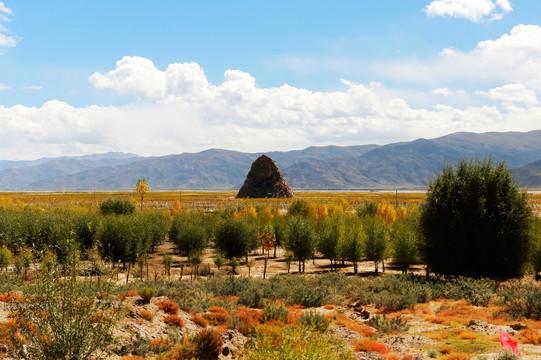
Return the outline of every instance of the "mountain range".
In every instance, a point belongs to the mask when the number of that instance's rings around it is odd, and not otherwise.
[[[335,146],[314,147],[286,152],[270,152],[264,153],[275,160],[293,189],[335,190],[380,189],[421,189],[449,163],[454,164],[463,159],[492,157],[495,162],[504,161],[512,168],[514,176],[521,186],[541,187],[541,130],[525,132],[456,133],[433,139],[422,139],[385,145]],[[196,153],[186,153],[156,157],[143,157],[132,154],[118,153],[96,154],[77,157],[45,158],[32,161],[0,161],[0,189],[21,191],[30,190],[131,190],[139,178],[146,178],[152,190],[216,190],[237,189],[241,186],[252,163],[262,153],[248,153],[219,149],[210,149]]]

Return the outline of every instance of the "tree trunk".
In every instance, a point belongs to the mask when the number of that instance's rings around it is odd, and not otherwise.
[[[378,274],[378,262],[376,261],[374,261],[375,269],[375,274]]]

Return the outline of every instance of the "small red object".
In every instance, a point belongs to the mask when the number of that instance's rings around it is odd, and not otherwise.
[[[516,354],[516,355],[521,356],[517,346],[517,342],[512,339],[507,333],[504,329],[500,329],[500,338],[501,344],[503,348],[508,349]]]

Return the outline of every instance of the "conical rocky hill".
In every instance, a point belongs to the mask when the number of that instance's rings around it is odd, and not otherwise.
[[[236,197],[239,198],[290,198],[294,196],[292,191],[283,175],[274,160],[265,155],[262,155],[252,163],[251,168],[243,184]]]

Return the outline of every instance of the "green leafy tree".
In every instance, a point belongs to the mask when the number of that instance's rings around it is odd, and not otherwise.
[[[344,219],[340,216],[329,216],[318,221],[318,227],[317,225],[318,232],[317,249],[325,258],[330,260],[330,267],[331,271],[336,268],[336,262],[339,257],[339,246],[344,237]]]
[[[421,209],[421,225],[424,234],[423,257],[430,269],[439,274],[468,276],[477,278],[484,277],[503,279],[521,277],[527,256],[530,238],[529,227],[531,211],[526,202],[526,196],[512,180],[511,172],[504,163],[493,164],[491,159],[479,160],[461,161],[456,168],[449,165],[428,185],[426,199]]]
[[[385,226],[382,220],[377,217],[366,217],[363,222],[364,238],[364,251],[367,260],[374,262],[375,269],[375,273],[378,274],[379,263],[384,261],[387,257],[388,251],[388,244]]]
[[[6,246],[2,246],[1,248],[0,246],[0,271],[4,270],[6,272],[9,266],[12,262],[13,256],[11,252]]]
[[[293,216],[289,222],[286,231],[286,239],[285,246],[287,250],[292,252],[296,260],[299,261],[299,272],[304,272],[306,259],[313,257],[316,243],[316,239],[313,222],[308,219],[301,216]]]
[[[376,216],[378,208],[378,203],[377,203],[373,201],[368,201],[363,204],[357,208],[357,215],[362,218],[362,217],[366,217],[368,216],[372,217]]]
[[[345,229],[345,233],[343,238],[340,244],[339,250],[341,258],[353,263],[354,270],[354,274],[358,274],[358,262],[362,260],[363,254],[363,249],[364,235],[361,224],[359,220],[355,218],[351,218],[346,221]]]
[[[532,268],[535,274],[536,281],[540,280],[541,264],[541,218],[535,216],[531,223],[531,244],[529,254],[529,261]]]
[[[215,243],[217,247],[225,256],[228,259],[240,257],[245,257],[247,260],[248,253],[258,247],[258,242],[257,235],[254,228],[250,226],[247,220],[243,219],[233,219],[231,218],[226,220],[218,227],[215,238]]]
[[[419,227],[419,211],[410,211],[406,216],[393,224],[390,234],[393,259],[402,269],[403,273],[407,273],[410,265],[421,262],[420,261],[421,231]]]
[[[131,214],[135,212],[135,206],[133,202],[127,199],[122,199],[110,198],[100,203],[100,213],[103,215],[118,214],[116,215],[123,214]]]
[[[24,270],[24,274],[25,280],[27,277],[27,273],[31,266],[34,259],[33,253],[32,252],[29,248],[25,247],[23,247],[16,256],[14,262],[15,266],[15,270],[19,276]]]
[[[313,204],[306,200],[302,199],[296,199],[294,200],[293,200],[289,208],[288,213],[289,215],[294,216],[298,216],[309,217],[314,216],[314,208]]]
[[[192,216],[188,214],[174,216],[169,233],[170,240],[174,242],[182,255],[187,256],[194,251],[202,251],[208,246],[208,236],[204,226]]]

